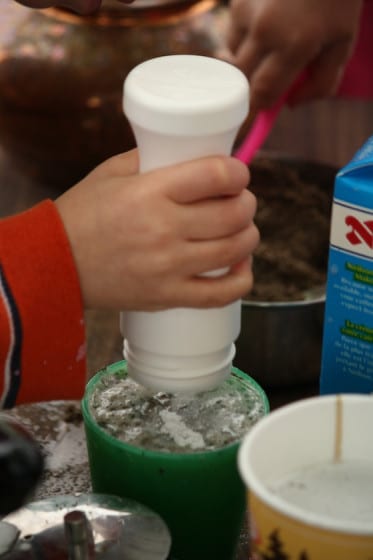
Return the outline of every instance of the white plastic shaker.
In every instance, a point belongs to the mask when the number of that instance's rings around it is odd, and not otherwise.
[[[249,85],[243,73],[228,63],[213,58],[191,55],[170,55],[149,60],[134,68],[128,75],[124,84],[123,109],[133,129],[139,150],[141,172],[204,156],[216,154],[230,154],[239,128],[248,114],[249,94]],[[124,356],[128,363],[128,374],[141,384],[157,391],[176,392],[197,392],[213,388],[219,384],[230,374],[235,351],[234,340],[238,337],[240,329],[241,301],[237,301],[225,307],[204,310],[185,308],[174,309],[158,312],[122,312],[121,317],[121,331],[124,337]]]

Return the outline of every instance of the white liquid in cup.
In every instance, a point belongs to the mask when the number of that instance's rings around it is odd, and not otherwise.
[[[351,521],[361,523],[373,523],[373,461],[356,461],[351,460],[342,462],[314,465],[303,468],[269,484],[269,489],[284,501],[310,513],[329,517],[335,521]]]
[[[373,545],[373,440],[370,433],[373,420],[373,395],[343,394],[339,395],[319,396],[301,400],[279,408],[257,423],[243,440],[239,452],[239,470],[253,500],[250,505],[252,517],[264,515],[257,502],[270,511],[273,527],[276,523],[281,531],[289,531],[300,543],[306,540],[312,550],[320,530],[328,533],[332,542],[342,542],[345,538],[353,547],[359,536],[366,540],[361,547]]]

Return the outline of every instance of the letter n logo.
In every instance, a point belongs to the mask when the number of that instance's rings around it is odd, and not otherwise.
[[[350,231],[346,235],[346,237],[351,244],[356,245],[364,243],[371,249],[373,249],[373,220],[364,221],[364,222],[359,221],[356,217],[350,215],[345,218],[346,225],[351,227]]]

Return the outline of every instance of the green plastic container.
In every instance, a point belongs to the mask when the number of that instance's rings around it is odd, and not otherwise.
[[[172,557],[178,560],[230,560],[234,557],[245,516],[246,504],[246,491],[237,469],[238,442],[217,450],[184,454],[151,451],[130,445],[116,439],[100,428],[91,416],[88,403],[92,392],[96,384],[103,376],[124,371],[126,363],[122,361],[111,365],[97,373],[88,383],[82,405],[93,491],[101,493],[111,494],[133,499],[149,507],[161,515],[171,531],[172,541]],[[265,414],[269,411],[268,399],[262,388],[251,378],[236,368],[232,368],[232,373],[241,379],[243,391],[248,385],[255,388],[263,402]]]

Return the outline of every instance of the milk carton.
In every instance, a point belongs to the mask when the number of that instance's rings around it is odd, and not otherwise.
[[[373,392],[373,135],[358,152],[352,161],[337,174],[335,182],[331,227],[322,357],[321,378],[320,388],[322,393],[358,392],[363,393]]]

